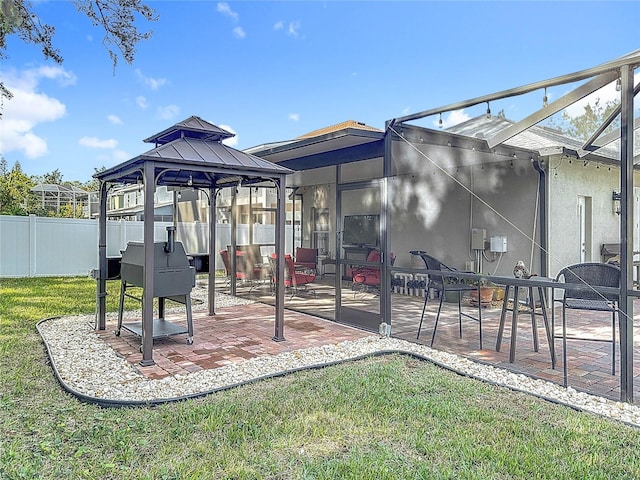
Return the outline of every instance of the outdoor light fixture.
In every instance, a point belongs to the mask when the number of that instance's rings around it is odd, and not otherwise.
[[[487,102],[486,118],[489,119],[491,118],[491,112],[489,102]]]
[[[545,86],[544,90],[543,103],[543,107],[547,107],[548,105],[548,98],[547,93],[547,89]]]
[[[439,123],[439,128],[443,128],[442,112],[441,114],[440,112]]]
[[[622,91],[621,90],[621,80],[619,77],[616,81],[615,90],[618,92]]]
[[[613,213],[619,215],[621,214],[621,208],[620,204],[621,198],[621,193],[614,190],[612,193]]]
[[[188,186],[192,186],[193,185],[193,181],[192,174],[190,174],[189,177],[187,184]]]

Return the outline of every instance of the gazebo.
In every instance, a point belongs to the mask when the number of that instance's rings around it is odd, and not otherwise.
[[[142,366],[154,365],[153,356],[153,293],[154,281],[154,258],[153,254],[154,234],[154,204],[152,200],[157,186],[162,185],[198,189],[206,192],[211,206],[215,206],[216,196],[221,189],[272,181],[277,191],[275,247],[277,256],[276,269],[276,297],[274,341],[284,341],[284,252],[286,189],[286,176],[292,170],[225,145],[222,141],[235,135],[196,116],[192,116],[144,140],[156,144],[154,148],[121,164],[94,175],[100,183],[99,246],[99,276],[97,284],[97,329],[106,330],[107,233],[107,194],[112,184],[142,184],[144,193],[144,291],[142,301]],[[215,244],[216,208],[209,208],[209,257],[214,258]],[[211,267],[209,271],[208,294],[209,315],[215,315],[215,269]]]

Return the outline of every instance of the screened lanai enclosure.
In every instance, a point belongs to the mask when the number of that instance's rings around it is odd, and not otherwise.
[[[353,122],[322,130],[315,136],[255,147],[247,152],[293,170],[288,182],[302,197],[302,246],[319,249],[319,266],[332,268],[336,274],[323,277],[332,286],[331,314],[310,296],[298,305],[337,321],[392,335],[406,318],[408,305],[413,329],[420,319],[428,274],[420,257],[409,252],[425,251],[452,267],[482,275],[513,277],[514,266],[520,260],[537,276],[554,278],[562,268],[573,264],[604,261],[602,254],[605,244],[616,248],[620,270],[618,329],[620,350],[619,395],[624,401],[633,401],[634,351],[633,300],[640,292],[636,289],[638,257],[640,192],[637,188],[639,151],[638,105],[640,51],[589,69],[389,120],[383,132]],[[561,121],[567,109],[591,98],[613,98],[614,108],[583,138],[572,137],[552,120]],[[499,111],[504,102],[526,102],[535,96],[531,113],[514,122]],[[371,284],[356,284],[356,271],[363,268],[379,274]],[[456,124],[448,124],[453,117],[464,119]]]

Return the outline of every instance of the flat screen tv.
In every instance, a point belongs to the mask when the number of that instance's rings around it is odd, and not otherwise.
[[[379,215],[351,215],[344,217],[344,221],[343,236],[342,240],[344,245],[373,246],[377,246],[379,238]]]

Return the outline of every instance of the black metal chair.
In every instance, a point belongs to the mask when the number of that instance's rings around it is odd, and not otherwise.
[[[618,294],[604,294],[598,292],[594,289],[578,290],[565,289],[561,299],[555,299],[555,288],[552,302],[560,302],[562,306],[562,331],[563,353],[564,386],[567,387],[567,355],[566,340],[580,340],[610,342],[612,346],[612,366],[611,373],[615,376],[615,357],[616,347],[615,322],[618,309]],[[557,275],[556,280],[563,283],[581,285],[587,287],[612,287],[619,288],[621,272],[619,267],[614,265],[594,262],[577,264],[563,268]],[[611,312],[611,339],[606,339],[590,337],[567,336],[566,327],[566,309],[573,310]],[[552,309],[552,329],[554,338],[557,338],[555,334],[555,315]]]
[[[436,316],[430,345],[433,346],[443,302],[447,292],[452,292],[457,293],[459,333],[460,338],[462,338],[462,316],[479,322],[479,337],[480,349],[482,349],[482,330],[481,303],[479,300],[477,305],[478,311],[478,318],[463,312],[461,300],[463,292],[478,291],[479,294],[480,287],[463,283],[460,279],[456,278],[455,273],[460,271],[444,264],[435,258],[422,251],[411,251],[410,253],[414,255],[418,255],[424,260],[427,270],[442,271],[443,275],[433,274],[429,274],[422,314],[416,338],[419,338],[431,290],[438,292],[440,300]],[[454,275],[446,275],[447,272]],[[473,272],[464,272],[467,273],[475,273]]]

